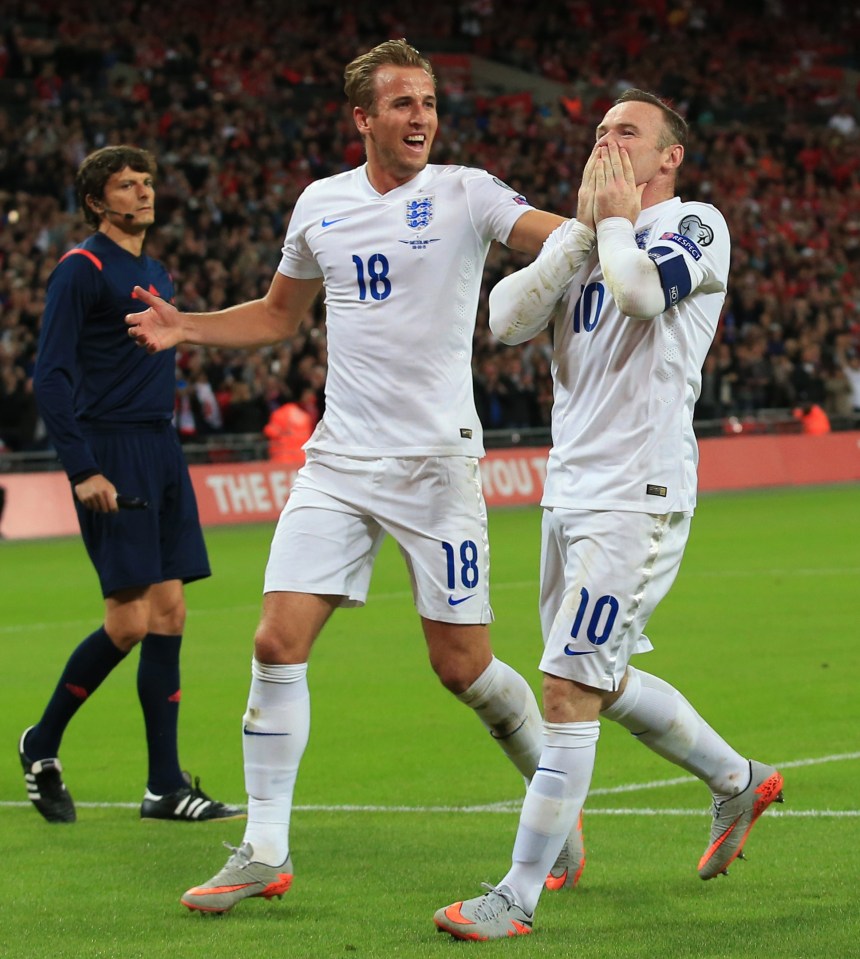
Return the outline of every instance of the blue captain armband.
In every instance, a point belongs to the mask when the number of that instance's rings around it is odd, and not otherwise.
[[[681,250],[665,246],[659,246],[648,250],[648,255],[654,262],[658,269],[665,300],[665,309],[667,310],[676,305],[692,292],[692,280],[686,260]]]

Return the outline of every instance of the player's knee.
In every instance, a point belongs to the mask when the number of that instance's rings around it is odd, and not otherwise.
[[[151,615],[149,627],[149,631],[161,635],[182,635],[185,627],[186,612],[184,604],[180,604],[167,610],[162,610]]]
[[[105,630],[113,643],[122,651],[127,652],[144,639],[150,628],[150,610],[147,603],[134,599],[127,602],[113,602],[107,604],[105,615]]]
[[[455,695],[459,695],[465,692],[475,681],[481,673],[481,667],[475,664],[470,658],[447,655],[447,656],[431,659],[431,665],[440,681],[447,690]]]
[[[543,710],[545,719],[549,722],[560,723],[590,721],[598,718],[603,700],[603,691],[569,679],[548,674],[544,674],[542,686]]]
[[[104,629],[115,646],[123,652],[128,652],[144,639],[148,632],[147,624],[143,622],[127,622],[107,623]]]
[[[258,662],[269,664],[296,663],[307,661],[312,640],[290,627],[280,624],[274,624],[264,619],[257,628],[254,640],[254,654]]]
[[[463,693],[483,674],[493,660],[487,627],[483,625],[464,625],[444,624],[424,619],[423,624],[431,666],[445,688],[456,695]]]

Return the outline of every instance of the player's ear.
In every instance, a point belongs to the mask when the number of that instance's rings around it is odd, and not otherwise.
[[[369,132],[368,113],[365,109],[359,106],[353,107],[353,116],[358,132],[363,136]]]
[[[666,169],[677,170],[683,161],[684,155],[684,147],[680,144],[674,144],[668,151],[667,158],[665,162]]]

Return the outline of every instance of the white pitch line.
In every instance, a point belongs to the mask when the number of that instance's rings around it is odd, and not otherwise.
[[[294,810],[309,812],[371,812],[404,813],[510,813],[519,811],[522,799],[487,804],[462,806],[428,806],[339,804],[326,805],[295,805]],[[686,776],[669,779],[611,787],[592,789],[588,797],[612,795],[698,782],[695,777]],[[588,815],[710,815],[710,809],[629,809],[617,808],[597,809],[587,806]],[[849,761],[860,759],[860,751],[781,762],[776,765],[780,770],[805,767],[834,762]],[[860,817],[859,810],[771,810],[768,815],[788,818],[805,817]],[[140,803],[114,802],[83,802],[75,803],[80,808],[120,808],[137,809]],[[31,804],[27,801],[0,801],[0,808],[26,808]]]
[[[519,808],[519,801],[484,805],[466,806],[419,806],[371,805],[298,805],[293,808],[297,812],[441,814],[515,814]],[[586,807],[587,816],[613,816],[680,817],[685,816],[703,818],[711,816],[710,810],[701,808],[693,809],[674,808],[666,809],[644,808],[596,808]],[[776,810],[771,807],[768,811],[768,818],[860,818],[860,810]],[[77,809],[139,809],[139,803],[117,802],[84,802],[75,803]],[[0,801],[0,808],[29,808],[30,801]],[[240,804],[236,804],[241,808],[246,808]]]
[[[294,810],[306,812],[425,813],[514,813],[519,811],[522,799],[487,804],[459,806],[423,806],[364,804],[340,804],[296,805]],[[710,815],[710,809],[596,808],[586,806],[587,815],[701,816]],[[695,777],[688,776],[591,790],[589,797],[612,795],[698,782]],[[860,810],[781,810],[771,809],[768,815],[785,818],[851,818],[860,816]],[[780,770],[812,766],[832,762],[860,760],[860,751],[776,763]],[[75,803],[80,808],[102,808],[137,809],[140,803],[114,802],[84,802]],[[0,808],[26,808],[31,804],[27,801],[0,801]]]
[[[685,577],[726,578],[746,578],[752,573],[759,576],[786,577],[853,575],[860,574],[860,567],[831,568],[775,568],[755,570],[739,569],[685,571]],[[91,617],[85,620],[71,620],[49,621],[0,626],[0,635],[5,635],[40,631],[89,627],[93,621]],[[189,607],[188,619],[213,615],[218,616],[231,613],[259,613],[262,593],[254,604],[243,604],[227,607]],[[534,580],[493,583],[492,591],[499,592],[533,589],[537,593],[538,581]],[[412,593],[406,590],[383,593],[370,593],[368,603],[412,600]],[[97,618],[102,613],[94,611],[93,616]]]
[[[859,573],[859,567],[807,568],[798,567],[791,569],[768,568],[760,569],[731,569],[709,570],[685,570],[684,577],[747,578],[751,575],[782,576],[788,577],[807,576],[852,575]]]
[[[636,783],[613,787],[596,788],[589,791],[589,796],[602,796],[619,794],[643,790],[698,782],[699,780],[692,776],[686,776],[641,783]],[[790,761],[775,764],[779,770],[817,765],[825,763],[860,759],[860,751],[851,753],[835,754],[827,756]]]

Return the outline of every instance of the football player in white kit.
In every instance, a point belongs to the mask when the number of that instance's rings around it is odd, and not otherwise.
[[[522,775],[530,780],[540,755],[541,713],[523,677],[493,656],[489,640],[490,607],[487,522],[478,466],[483,437],[473,398],[471,349],[483,267],[492,240],[533,255],[564,218],[531,208],[525,199],[483,170],[427,164],[437,125],[435,82],[430,64],[403,40],[382,43],[347,66],[345,89],[368,156],[365,166],[310,184],[299,199],[292,215],[279,266],[266,297],[215,313],[187,315],[138,289],[150,309],[129,317],[130,335],[152,352],[181,342],[246,347],[277,342],[295,333],[320,290],[324,289],[329,353],[325,415],[305,447],[307,456],[274,534],[265,580],[262,617],[256,633],[251,688],[242,728],[248,817],[244,839],[218,875],[183,894],[182,903],[195,911],[225,912],[243,898],[280,896],[292,882],[289,825],[296,774],[307,742],[310,718],[306,663],[317,635],[337,607],[365,603],[373,564],[385,534],[395,537],[407,566],[432,665],[443,684],[475,712]],[[570,843],[578,872],[581,845],[575,824]]]
[[[782,801],[783,778],[775,768],[743,757],[724,741],[670,684],[628,664],[632,654],[652,649],[643,630],[678,573],[696,501],[698,452],[691,422],[701,383],[700,371],[716,331],[728,279],[731,240],[722,214],[710,204],[681,201],[673,192],[686,141],[686,122],[657,97],[640,90],[627,90],[597,127],[597,143],[584,171],[576,216],[551,234],[535,263],[501,281],[490,294],[490,327],[507,344],[521,343],[553,323],[554,375],[553,441],[543,498],[540,614],[543,636],[544,746],[522,809],[509,873],[485,895],[440,909],[434,917],[438,927],[461,939],[503,938],[531,932],[534,913],[547,874],[583,806],[590,785],[601,717],[619,722],[649,748],[704,780],[714,797],[710,842],[697,867],[702,880],[721,874],[739,856],[751,826],[773,800]]]

